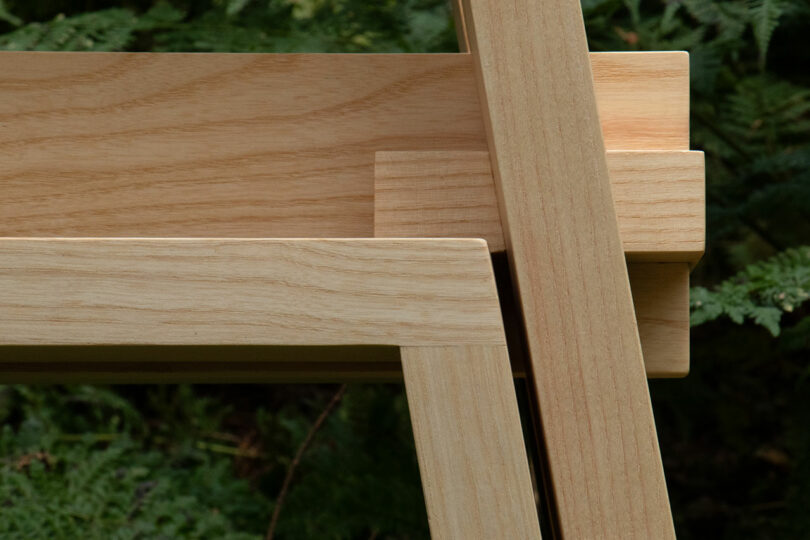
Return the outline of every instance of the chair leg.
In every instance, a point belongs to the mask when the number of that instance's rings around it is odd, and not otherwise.
[[[432,537],[438,539],[511,538],[540,539],[539,524],[506,346],[445,346],[441,347],[403,347],[401,351],[403,371]]]

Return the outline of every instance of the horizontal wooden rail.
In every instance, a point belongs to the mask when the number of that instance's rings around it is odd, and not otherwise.
[[[6,239],[0,241],[0,345],[361,345],[442,346],[463,344],[506,345],[488,249],[484,240],[399,240],[353,239],[349,240],[211,239]]]
[[[486,151],[486,140],[471,58],[466,54],[419,55],[32,53],[0,52],[0,158],[4,166],[0,174],[0,236],[171,237],[371,237],[374,231],[374,156],[376,151]],[[680,150],[688,148],[688,59],[686,53],[601,53],[591,55],[603,130],[608,150]]]
[[[486,239],[492,251],[504,251],[505,244],[488,152],[440,151],[378,152],[376,158],[375,183],[375,237],[478,237]],[[705,245],[705,198],[703,153],[692,151],[614,151],[607,154],[613,198],[625,255],[629,261],[697,262],[703,253]]]
[[[490,265],[483,240],[419,240],[417,250],[409,240],[119,239],[6,239],[0,239],[0,380],[7,382],[91,381],[96,382],[254,382],[364,380],[397,380],[402,374],[395,346],[410,343],[450,343],[460,339],[503,344],[501,315],[491,301],[497,297],[487,272]],[[641,336],[649,376],[678,376],[688,372],[688,298],[683,293],[689,278],[686,264],[631,264],[630,272]],[[466,306],[480,306],[459,318],[453,310],[462,300]],[[295,282],[272,278],[284,269],[299,279]],[[525,367],[516,362],[513,374],[523,376]],[[368,261],[384,255],[384,261],[371,268]],[[285,312],[283,321],[272,313]],[[307,332],[317,327],[317,338]]]

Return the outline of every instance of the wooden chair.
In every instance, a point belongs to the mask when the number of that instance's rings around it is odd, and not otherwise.
[[[0,378],[16,382],[241,382],[405,379],[432,535],[438,538],[537,538],[539,530],[504,338],[504,319],[508,322],[513,375],[527,377],[534,395],[537,435],[545,449],[552,532],[569,538],[666,538],[675,536],[645,377],[682,376],[688,372],[688,273],[704,249],[703,154],[688,151],[688,59],[686,53],[588,53],[579,2],[465,0],[456,10],[462,53],[429,55],[1,53],[0,58],[0,187]],[[512,277],[500,276],[501,309],[488,253],[507,253]]]

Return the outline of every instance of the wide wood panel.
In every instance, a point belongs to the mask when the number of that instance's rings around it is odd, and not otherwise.
[[[0,53],[0,221],[0,236],[354,237],[373,235],[374,152],[399,150],[486,150],[486,140],[470,54],[404,55],[317,55],[66,53]],[[682,53],[615,53],[591,56],[606,97],[599,101],[608,149],[669,149],[684,136],[688,113],[688,65]],[[632,101],[615,88],[631,88]]]
[[[500,312],[489,253],[482,240],[374,240],[80,239],[1,239],[0,248],[0,345],[440,345],[505,343]]]
[[[401,350],[404,376],[432,539],[540,539],[540,531],[506,346],[496,347],[406,347]]]
[[[478,237],[486,239],[492,251],[504,251],[505,245],[488,152],[460,151],[424,151],[420,152],[377,152],[375,175],[375,237]],[[609,151],[607,157],[612,190],[624,252],[628,260],[697,262],[704,250],[705,226],[705,198],[703,152],[675,151]]]
[[[467,0],[463,1],[471,50],[476,62],[480,94],[485,113],[490,152],[506,242],[523,315],[560,530],[568,538],[674,538],[674,531],[623,253],[606,162],[579,0],[534,0],[518,3]]]

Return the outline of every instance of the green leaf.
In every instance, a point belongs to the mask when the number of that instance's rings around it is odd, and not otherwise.
[[[778,336],[780,333],[780,328],[779,323],[781,318],[782,312],[780,309],[773,307],[759,307],[752,311],[754,322],[763,326],[769,330],[774,337]]]
[[[154,5],[149,11],[139,18],[138,23],[138,30],[151,30],[161,28],[168,27],[181,22],[186,15],[186,12],[177,8],[165,0],[161,0]]]
[[[766,61],[767,53],[772,35],[778,24],[779,19],[783,12],[783,4],[782,0],[752,0],[750,4],[750,9],[752,13],[752,25],[755,38],[759,52],[759,61],[760,69],[764,69]]]
[[[696,287],[691,290],[690,305],[691,310],[690,319],[691,326],[696,326],[725,315],[738,324],[742,324],[747,318],[766,328],[775,336],[780,335],[780,324],[782,313],[786,311],[790,312],[810,298],[810,246],[787,250],[769,259],[749,266],[741,272],[710,290],[702,287]]]
[[[5,35],[0,35],[0,50],[74,51],[123,51],[131,40],[138,21],[130,10],[116,8],[69,17],[61,15],[46,23],[31,23]]]
[[[234,16],[240,13],[252,0],[228,0],[226,7],[226,14],[229,16]]]

